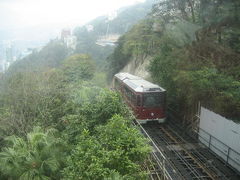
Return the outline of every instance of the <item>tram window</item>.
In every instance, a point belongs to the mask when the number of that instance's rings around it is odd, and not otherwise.
[[[160,107],[164,105],[164,94],[158,93],[146,93],[145,95],[144,93],[143,100],[143,106],[146,107]]]
[[[120,89],[120,83],[116,78],[115,80],[114,85],[116,89]]]
[[[133,92],[132,94],[131,98],[132,96],[131,100],[134,105],[138,104],[137,103],[137,98],[135,94]]]
[[[137,95],[137,106],[141,106],[141,96],[139,95]]]
[[[124,88],[124,92],[125,96],[132,104],[136,105],[137,103],[137,98],[135,94],[129,89],[127,89],[129,88],[125,86]]]
[[[125,96],[126,96],[128,100],[131,100],[131,93],[132,93],[125,85],[124,90]]]

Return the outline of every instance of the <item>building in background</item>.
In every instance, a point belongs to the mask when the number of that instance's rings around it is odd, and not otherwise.
[[[4,54],[3,43],[0,42],[0,73],[4,71],[4,61],[5,55]]]
[[[4,59],[0,58],[0,73],[3,72],[4,72],[4,63],[5,65]]]
[[[67,46],[69,48],[73,50],[77,49],[76,48],[77,40],[76,36],[70,36],[66,38],[65,38],[64,42]]]
[[[61,40],[65,41],[64,40],[64,39],[70,36],[71,36],[71,30],[69,29],[63,29],[61,32]]]
[[[34,52],[39,52],[46,43],[47,42],[41,41],[32,41],[20,39],[16,39],[12,40],[8,40],[0,41],[0,72],[3,72],[7,70],[9,66],[17,60],[18,60],[22,59],[31,54]]]
[[[4,72],[10,65],[12,63],[16,60],[16,57],[14,55],[14,50],[12,41],[3,41],[2,43],[1,41],[0,50],[0,72]]]
[[[13,61],[13,46],[11,41],[8,41],[6,44],[6,51],[5,49],[6,57],[6,61],[10,63],[14,62]]]
[[[99,38],[96,42],[97,45],[104,46],[115,46],[120,36],[120,34],[110,34],[103,36],[99,36]]]
[[[61,33],[61,39],[63,42],[67,47],[68,48],[74,51],[76,49],[77,41],[77,37],[72,35],[71,32],[71,30],[69,29],[63,29]]]

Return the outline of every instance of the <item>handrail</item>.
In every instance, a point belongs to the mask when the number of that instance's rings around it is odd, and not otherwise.
[[[229,156],[229,151],[231,151],[238,155],[240,158],[240,153],[236,151],[224,143],[222,142],[218,139],[213,136],[212,135],[201,128],[198,129],[202,131],[205,133],[210,137],[209,140],[208,140],[201,135],[200,136],[200,132],[198,132],[198,136],[203,140],[211,145],[211,147],[213,147],[217,150],[224,155],[226,155],[227,161],[226,159],[227,164],[229,159],[233,161],[235,163],[240,166],[240,163],[230,157]],[[215,145],[211,144],[211,139],[213,138],[223,145],[228,149],[227,153],[224,151],[223,151],[217,147]],[[209,146],[208,148],[210,148]]]
[[[158,159],[156,160],[158,161],[157,163],[159,164],[158,162],[160,162],[160,167],[162,169],[163,175],[164,176],[168,178],[169,180],[173,180],[171,176],[168,171],[167,171],[165,166],[167,161],[169,164],[168,160],[162,152],[155,143],[145,130],[142,126],[138,121],[136,121],[134,122],[138,125],[136,126],[139,126],[144,135],[148,138],[153,146],[157,151],[160,155],[162,159],[162,160],[159,159],[155,152],[153,152],[154,154],[154,158]]]

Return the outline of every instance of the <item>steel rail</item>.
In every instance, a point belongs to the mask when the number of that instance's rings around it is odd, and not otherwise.
[[[168,134],[168,135],[171,139],[177,143],[178,143],[178,145],[182,147],[184,151],[198,166],[199,167],[213,180],[217,180],[217,176],[213,175],[213,174],[212,172],[208,172],[210,171],[204,167],[200,162],[196,160],[197,159],[193,157],[191,153],[190,154],[188,150],[185,150],[187,149],[183,146],[182,145],[182,143],[180,143],[175,139],[177,138],[174,138],[172,134],[168,133],[170,132],[163,128],[161,129],[165,132],[164,133]]]
[[[151,154],[148,158],[143,164],[144,167],[142,169],[146,170],[148,173],[149,178],[152,180],[162,180],[162,179],[159,175],[158,171],[159,171],[156,167],[156,165],[153,159],[151,158],[154,158],[150,156],[152,156]]]
[[[152,164],[150,164],[153,169],[149,170],[151,169],[148,168],[151,179],[156,180],[162,180],[161,175],[159,172],[160,170],[156,168],[156,164],[152,161],[154,160],[149,159],[151,158],[149,156],[148,162],[150,163]],[[158,166],[157,166],[158,168],[160,167]]]
[[[169,145],[172,145],[169,142],[169,137],[168,140],[165,136],[165,140],[162,136],[161,139],[161,141],[165,143],[166,146],[167,144],[168,148],[169,149],[173,152],[174,152],[175,155],[178,159],[179,157],[180,162],[184,163],[184,164],[187,168],[185,169],[191,170],[189,171],[193,174],[192,175],[191,177],[188,177],[188,179],[193,178],[201,179],[203,178],[203,174],[199,174],[196,169],[196,168],[191,165],[188,161],[187,159],[186,161],[186,157],[183,157],[181,153],[180,153]],[[157,138],[157,134],[153,134],[153,137],[154,135],[156,140]],[[153,129],[154,128],[150,129],[152,131]],[[157,128],[155,127],[155,129],[159,129]],[[184,180],[186,178],[185,176]],[[181,171],[180,174],[182,173]],[[204,178],[206,177],[205,175]]]
[[[200,142],[199,142],[198,138],[199,136],[198,132],[194,130],[190,133],[189,131],[184,130],[184,126],[181,125],[179,121],[177,121],[176,116],[175,116],[171,114],[170,113],[171,117],[168,122],[168,127],[170,127],[175,135],[182,139],[183,142],[192,143],[197,143],[194,145],[195,147],[191,152],[192,155],[196,158],[203,164],[209,166],[206,168],[212,168],[211,170],[215,172],[219,178],[224,179],[234,179],[238,180],[240,176],[240,174],[238,171],[228,164],[222,159],[214,152],[209,149],[208,148],[208,147]],[[170,111],[175,112],[174,110],[170,109],[169,108]],[[211,158],[210,160],[208,159]]]
[[[217,177],[220,177],[224,179],[228,180],[227,176],[216,167],[212,164],[209,161],[204,155],[197,150],[197,148],[193,148],[191,152],[190,152],[200,163],[204,165],[207,165],[207,168],[211,168],[212,172],[213,170],[215,175],[216,174]],[[175,133],[175,136],[179,137],[180,141],[185,144],[188,143],[176,130],[171,127],[171,125],[169,125],[167,126],[168,130],[170,130],[174,135]],[[199,145],[194,145],[197,146]]]
[[[149,142],[155,150],[151,153],[154,160],[155,160],[156,166],[160,168],[162,174],[158,174],[158,172],[155,167],[154,170],[148,169],[151,179],[160,178],[173,180],[178,179],[189,179],[216,180],[220,179],[227,180],[231,179],[234,175],[231,174],[227,176],[224,174],[225,170],[218,167],[219,163],[218,161],[214,164],[208,160],[206,155],[205,157],[197,148],[202,148],[196,140],[191,137],[186,135],[187,139],[180,135],[180,131],[173,125],[157,124],[157,126],[149,126],[149,123],[142,126],[139,122],[135,121],[135,125],[139,127],[144,136],[148,138],[150,142]],[[229,171],[226,169],[227,173],[232,171]],[[177,149],[178,146],[181,149]]]
[[[170,180],[174,180],[177,178],[174,175],[169,173],[167,169],[167,167],[170,168],[177,170],[174,168],[174,164],[171,163],[165,156],[162,152],[161,148],[156,145],[155,143],[146,131],[139,122],[136,121],[134,122],[135,126],[138,126],[144,135],[146,137],[147,137],[152,145],[152,147],[156,150],[152,152],[152,154],[157,163],[161,170],[163,174],[164,179]]]

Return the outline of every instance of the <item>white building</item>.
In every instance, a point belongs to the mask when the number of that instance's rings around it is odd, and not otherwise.
[[[77,37],[72,35],[71,31],[69,30],[71,29],[63,29],[61,33],[61,38],[64,43],[68,48],[74,50],[76,49],[77,41]]]
[[[77,42],[77,37],[75,36],[66,36],[68,37],[64,38],[64,42],[68,48],[72,49],[73,50],[77,49],[76,48]]]

